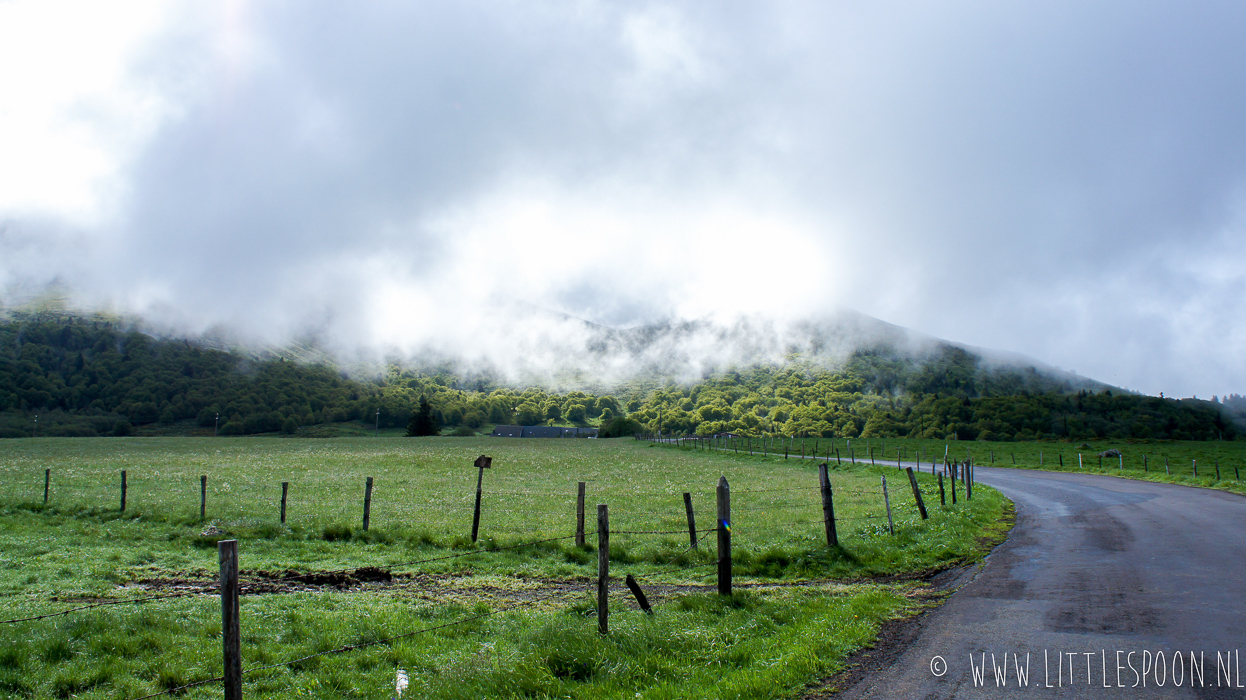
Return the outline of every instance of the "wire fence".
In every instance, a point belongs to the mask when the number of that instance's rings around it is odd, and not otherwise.
[[[867,522],[887,519],[894,533],[894,514],[919,509],[920,490],[913,481],[914,502],[906,504],[896,492],[889,501],[884,480],[878,489],[852,488],[831,489],[829,477],[825,486],[740,489],[729,492],[737,501],[729,506],[728,513],[746,514],[743,520],[732,522],[715,516],[713,528],[697,528],[692,524],[693,513],[678,507],[690,503],[690,493],[684,493],[684,503],[677,503],[674,493],[670,510],[643,508],[621,509],[632,521],[642,516],[658,518],[659,526],[641,529],[613,528],[608,534],[622,538],[689,536],[688,545],[673,555],[668,553],[644,566],[629,565],[629,569],[649,583],[677,573],[687,579],[713,575],[705,569],[717,567],[721,585],[723,553],[716,550],[695,555],[711,533],[737,538],[767,531],[807,537],[817,528],[840,522]],[[386,645],[520,609],[584,594],[584,590],[564,590],[507,604],[457,620],[419,628],[378,639],[348,644],[283,661],[247,667],[240,676],[253,676],[267,670],[298,665],[315,658]],[[586,531],[580,518],[574,534],[546,537],[510,544],[474,543],[463,551],[385,563],[381,567],[386,573],[471,557],[483,557],[546,545],[558,545],[574,539],[579,544],[599,536],[598,531]],[[221,584],[200,586],[197,590],[93,602],[56,611],[0,620],[0,625],[40,622],[109,606],[137,605],[190,597],[220,597],[224,604],[224,589]],[[290,569],[278,576],[236,575],[236,585],[272,584],[317,581],[336,575],[359,574],[376,566],[354,566],[325,571],[298,572]],[[576,502],[578,513],[584,513],[584,491],[577,494],[512,490],[479,493],[486,504],[485,494],[494,497],[536,496],[548,502]],[[132,700],[179,694],[195,687],[226,681],[225,675],[199,679]],[[832,493],[840,512],[829,519],[825,515]],[[785,514],[752,522],[751,514]],[[370,489],[364,503],[364,523],[368,521]],[[810,518],[793,518],[787,514],[804,510]],[[492,511],[521,512],[521,508],[496,508]],[[687,518],[687,528],[668,526]],[[720,494],[718,516],[724,503]],[[478,505],[475,514],[478,521],[481,512]],[[877,510],[886,505],[886,515]],[[636,583],[629,573],[629,585]]]

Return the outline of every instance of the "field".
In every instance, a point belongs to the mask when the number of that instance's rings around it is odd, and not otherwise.
[[[840,667],[847,653],[871,640],[881,622],[930,603],[915,575],[978,559],[1006,527],[1006,502],[989,488],[976,488],[972,501],[939,506],[938,487],[928,473],[919,478],[931,518],[921,521],[905,475],[885,466],[837,466],[831,473],[840,547],[826,546],[815,462],[670,448],[628,440],[526,440],[379,437],[323,440],[251,438],[125,438],[8,440],[0,442],[0,619],[13,620],[109,602],[56,617],[0,624],[0,688],[13,697],[135,698],[221,675],[220,605],[215,593],[218,539],[238,539],[243,585],[241,620],[246,697],[392,698],[399,668],[409,677],[408,697],[740,698],[789,697]],[[725,598],[714,593],[714,488],[721,475],[731,482],[735,594]],[[598,636],[591,588],[597,573],[594,530],[597,503],[608,504],[611,530],[611,634]],[[470,540],[479,453],[494,457],[484,477],[479,543]],[[574,545],[576,484],[587,482],[587,543]],[[655,615],[643,615],[621,582],[632,573],[655,603]],[[691,494],[702,539],[697,549],[690,548],[682,493]],[[219,682],[178,691],[182,698],[220,697]],[[887,475],[896,534],[889,533],[879,476]],[[366,477],[374,478],[368,531],[361,528]],[[281,482],[289,482],[286,524],[280,523]],[[207,476],[205,519],[200,519],[200,476]],[[120,471],[126,471],[126,509],[120,510]]]
[[[809,456],[816,450],[822,459],[830,458],[832,462],[894,465],[898,454],[907,463],[919,458],[928,472],[931,462],[970,460],[976,465],[1090,473],[1211,488],[1246,493],[1246,484],[1241,478],[1246,472],[1246,440],[1219,441],[1117,440],[1003,442],[926,440],[902,438],[814,439],[772,439],[766,442],[765,452],[781,456],[786,445],[790,455],[800,455],[803,448]],[[748,453],[749,440],[740,439],[703,444]],[[754,453],[763,454],[762,440],[755,439],[750,442]],[[1099,454],[1114,449],[1121,453],[1119,457],[1099,458]]]

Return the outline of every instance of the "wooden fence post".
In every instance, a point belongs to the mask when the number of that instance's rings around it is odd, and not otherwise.
[[[939,473],[937,476],[939,489],[941,506],[946,506],[946,498],[945,494],[944,485],[943,474]]]
[[[609,529],[608,508],[606,504],[598,504],[597,516],[598,520],[598,552],[599,556],[597,590],[597,614],[599,634],[608,634],[609,630],[608,619],[609,614],[608,605],[609,551]]]
[[[1192,460],[1193,477],[1197,477],[1198,476],[1197,467],[1197,460]]]
[[[901,450],[897,449],[897,470],[901,470]]]
[[[585,506],[586,486],[586,482],[578,482],[577,489],[577,518],[575,542],[577,547],[585,547]]]
[[[282,481],[282,490],[280,514],[280,519],[282,524],[285,524],[286,520],[286,511],[288,488],[288,481]]]
[[[222,608],[222,623],[224,694],[225,700],[241,700],[242,673],[240,649],[238,555],[237,540],[223,540],[218,542],[218,555],[220,571],[219,591]]]
[[[373,477],[367,477],[366,480],[363,516],[363,529],[365,532],[368,530],[370,521],[370,509],[373,484]]]
[[[49,500],[50,486],[50,468],[45,468],[45,488],[43,502],[45,506],[47,505]]]
[[[698,549],[698,538],[695,524],[694,511],[691,499],[691,494],[686,491],[683,495],[687,519],[690,542],[690,547],[694,549]]]
[[[913,469],[909,466],[906,470],[919,512],[923,520],[928,519],[928,515]]]
[[[886,478],[882,475],[882,487],[889,526],[890,535],[891,533],[894,537],[894,525],[890,506]]]
[[[838,542],[833,502],[833,490],[830,482],[827,463],[821,463],[819,467],[819,480],[822,502],[826,536],[828,547],[838,546]]]
[[[721,476],[717,488],[717,515],[718,547],[717,580],[718,594],[723,595],[731,595],[732,589],[731,533],[730,526],[730,488],[725,476]]]
[[[120,505],[120,511],[124,512],[126,508],[127,486],[127,470],[121,470],[121,482]]]
[[[1215,477],[1217,481],[1220,480],[1220,471],[1218,463],[1218,459],[1216,462],[1215,460]]]
[[[957,504],[957,496],[956,475],[955,470],[947,470],[950,478],[950,482],[952,501],[953,506]]]
[[[476,491],[474,512],[471,536],[473,544],[477,541],[481,509],[482,488],[483,472],[485,468],[491,468],[491,457],[481,455],[475,460],[474,464],[478,469],[478,482]]]
[[[652,615],[653,612],[645,594],[636,581],[632,574],[627,574],[625,581],[627,587],[632,593],[641,609],[647,614]]]
[[[972,500],[973,470],[973,466],[971,462],[967,461],[965,465],[965,472],[963,477],[966,493],[966,500]]]
[[[1165,469],[1166,475],[1170,475],[1170,472],[1168,460],[1167,456],[1166,455],[1164,459],[1165,463]]]
[[[203,520],[206,518],[206,491],[207,475],[201,475],[200,483],[201,489],[201,498],[200,519]]]
[[[1144,472],[1145,472],[1149,471],[1148,464],[1148,456],[1144,454]]]

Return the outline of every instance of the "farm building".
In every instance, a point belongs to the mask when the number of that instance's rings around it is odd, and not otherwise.
[[[598,434],[598,428],[555,427],[543,426],[523,426],[497,425],[489,436],[500,437],[548,438],[596,438]]]

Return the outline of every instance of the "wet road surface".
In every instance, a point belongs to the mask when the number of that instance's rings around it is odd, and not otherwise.
[[[1069,698],[1246,698],[1246,617],[1246,498],[1218,491],[1092,475],[976,467],[976,481],[998,489],[1016,504],[1016,524],[1011,534],[940,608],[926,617],[921,635],[890,667],[863,679],[839,696],[847,699],[882,698],[924,699],[1022,697]],[[1006,660],[1006,676],[997,673]]]

